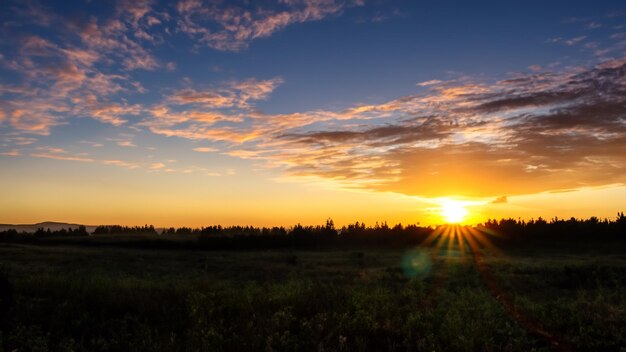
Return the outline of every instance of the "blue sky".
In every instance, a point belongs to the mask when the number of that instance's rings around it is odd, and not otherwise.
[[[0,161],[4,185],[16,182],[13,172],[33,172],[44,165],[60,188],[86,200],[90,192],[78,192],[65,180],[67,167],[94,175],[116,174],[119,179],[110,186],[112,193],[124,185],[124,178],[155,179],[159,173],[202,176],[196,187],[243,187],[252,184],[273,194],[294,192],[286,183],[313,180],[334,183],[341,189],[417,197],[420,202],[439,197],[489,199],[601,187],[622,187],[624,178],[624,70],[626,43],[626,8],[622,1],[383,1],[349,0],[217,1],[183,0],[175,2],[113,0],[109,1],[4,1],[0,6]],[[256,198],[236,194],[233,212],[244,203],[256,204],[262,193]],[[38,203],[44,210],[59,194],[52,193]],[[35,187],[31,180],[12,188],[24,191]],[[26,204],[14,213],[21,214],[29,210]]]

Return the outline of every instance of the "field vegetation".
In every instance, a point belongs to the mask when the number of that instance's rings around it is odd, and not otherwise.
[[[17,351],[410,351],[541,351],[548,350],[623,351],[626,344],[626,220],[623,215],[614,220],[562,220],[523,222],[513,220],[493,221],[478,227],[447,226],[435,229],[416,226],[358,225],[335,229],[331,221],[322,226],[267,230],[253,228],[197,230],[147,230],[124,234],[122,226],[113,231],[58,233],[43,231],[33,234],[8,231],[0,234],[0,350]]]

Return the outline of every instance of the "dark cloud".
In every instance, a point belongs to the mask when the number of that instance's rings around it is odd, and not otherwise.
[[[589,93],[589,91],[566,91],[562,92],[549,92],[527,93],[519,95],[513,94],[501,94],[505,96],[499,99],[491,100],[476,107],[475,110],[479,112],[495,112],[508,109],[513,109],[527,107],[533,107],[570,102],[574,99],[577,99]]]
[[[392,111],[403,117],[420,112],[428,118],[398,118],[394,124],[359,129],[327,130],[305,133],[289,133],[282,136],[288,144],[297,145],[299,156],[283,153],[280,157],[289,162],[288,172],[297,175],[314,175],[341,180],[354,180],[372,189],[424,196],[457,195],[491,197],[500,194],[514,195],[619,183],[626,181],[626,94],[625,63],[617,60],[585,70],[568,73],[551,73],[531,75],[476,88],[450,86],[431,95],[407,97],[376,107],[368,107],[368,111]]]
[[[327,131],[302,134],[289,134],[282,137],[286,138],[293,139],[306,143],[337,143],[362,142],[374,146],[379,146],[403,144],[412,142],[443,139],[450,136],[449,126],[445,126],[440,120],[431,117],[426,123],[405,125],[390,125],[368,129],[359,132],[353,131]]]
[[[502,196],[495,199],[490,203],[493,204],[499,204],[508,203],[508,201],[507,196]]]

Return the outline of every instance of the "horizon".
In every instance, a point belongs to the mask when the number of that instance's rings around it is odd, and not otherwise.
[[[391,223],[385,220],[379,220],[369,223],[363,221],[357,220],[336,224],[332,218],[328,218],[322,222],[314,223],[272,224],[259,225],[243,224],[232,224],[226,225],[217,223],[205,224],[198,226],[172,226],[149,223],[139,224],[123,224],[119,223],[99,224],[73,223],[74,222],[54,221],[47,220],[33,223],[0,223],[0,226],[8,227],[4,231],[11,228],[6,226],[20,226],[25,227],[46,224],[55,224],[60,226],[59,229],[65,229],[62,225],[91,227],[110,226],[119,226],[132,228],[137,227],[151,226],[158,230],[162,230],[174,228],[182,228],[199,229],[219,226],[223,228],[236,227],[271,228],[284,228],[288,230],[298,226],[309,227],[323,226],[328,224],[330,220],[334,227],[339,230],[351,225],[360,224],[368,228],[372,228],[385,225],[390,228],[398,225],[405,226],[417,226],[423,228],[428,228],[435,229],[439,227],[457,226],[464,227],[479,227],[490,222],[515,221],[519,223],[532,223],[544,221],[549,224],[557,222],[574,220],[580,222],[597,220],[599,222],[613,222],[621,220],[624,215],[624,211],[619,211],[612,217],[604,217],[590,216],[585,218],[571,217],[560,218],[555,216],[550,218],[540,216],[528,219],[507,217],[497,218],[489,218],[481,222],[470,223],[465,221],[459,222],[447,222],[443,221],[439,223],[425,224],[417,222],[411,223]]]
[[[7,1],[0,5],[0,193],[0,224],[34,224],[43,219],[79,224],[154,224],[159,227],[200,227],[208,224],[262,226],[324,223],[330,217],[337,224],[386,222],[429,226],[447,223],[476,224],[491,219],[612,218],[626,207],[626,11],[622,1],[530,1],[521,3],[442,1],[373,2],[360,0],[285,1],[265,2],[180,0],[176,2],[119,0],[107,2],[76,1],[49,3],[34,1]]]

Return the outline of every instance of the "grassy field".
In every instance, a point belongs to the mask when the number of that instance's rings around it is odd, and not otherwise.
[[[157,250],[65,245],[49,246],[2,243],[0,247],[0,271],[10,284],[13,297],[2,321],[0,351],[222,351],[375,351],[388,350],[517,351],[570,350],[593,351],[624,351],[626,347],[626,253],[623,246],[557,246],[538,249],[531,246],[507,250],[501,253],[483,249],[476,257],[468,248],[444,245],[439,248],[428,246],[405,250],[375,249],[296,251],[279,250],[231,251]]]

